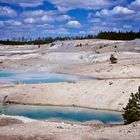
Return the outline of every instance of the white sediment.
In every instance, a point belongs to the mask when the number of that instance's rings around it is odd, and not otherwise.
[[[120,41],[98,40],[74,40],[69,41],[61,41],[55,42],[53,47],[49,48],[50,45],[43,45],[39,48],[36,46],[30,46],[26,45],[20,46],[7,46],[1,45],[0,50],[0,70],[4,70],[35,71],[42,71],[48,73],[64,73],[68,74],[100,78],[101,80],[96,79],[83,81],[78,81],[74,83],[59,83],[35,84],[31,85],[23,84],[16,85],[10,84],[0,84],[0,98],[1,102],[5,95],[9,95],[9,100],[22,104],[49,105],[72,106],[76,106],[101,109],[110,110],[122,111],[123,108],[127,103],[130,96],[131,92],[135,93],[140,85],[140,49],[139,40],[127,41]],[[19,126],[14,126],[15,133],[10,131],[10,127],[0,128],[0,135],[3,133],[11,135],[18,134],[24,136],[26,131],[29,137],[31,134],[36,135],[37,133],[45,136],[45,132],[48,131],[47,136],[51,133],[53,135],[57,133],[58,140],[65,139],[65,140],[70,139],[80,140],[84,139],[94,139],[125,140],[123,139],[132,140],[139,140],[140,138],[139,131],[140,133],[140,127],[139,122],[126,126],[122,126],[108,127],[100,129],[92,128],[88,126],[83,127],[83,126],[73,128],[69,127],[70,129],[64,127],[64,130],[56,127],[58,125],[51,124],[48,129],[48,126],[44,127],[41,126],[45,122],[31,123],[31,127],[25,126],[24,125],[25,131],[22,132],[23,129],[19,129],[18,130]],[[118,60],[117,64],[110,64],[109,58],[112,53]],[[81,43],[83,44],[80,48],[76,46]],[[32,128],[36,128],[36,131],[32,132]],[[21,52],[28,53],[30,54],[21,54]],[[79,134],[83,134],[81,138]],[[53,131],[49,131],[50,126],[51,130]],[[116,44],[117,48],[115,46]]]

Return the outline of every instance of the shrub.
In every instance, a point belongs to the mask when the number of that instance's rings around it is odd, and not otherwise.
[[[124,119],[124,124],[129,124],[136,121],[140,121],[140,88],[139,86],[138,91],[136,94],[131,93],[131,98],[130,98],[128,103],[124,109],[123,107],[124,111],[124,114],[122,114]]]

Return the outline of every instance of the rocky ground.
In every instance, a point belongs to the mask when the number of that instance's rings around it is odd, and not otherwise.
[[[21,117],[17,117],[1,116],[0,119],[0,139],[3,140],[32,140],[30,139],[39,140],[64,140],[62,139],[69,140],[73,139],[76,140],[126,140],[124,139],[131,140],[139,140],[140,138],[140,124],[139,122],[131,124],[126,126],[120,125],[105,125],[92,122],[88,124],[80,124],[64,122],[55,122],[51,121],[51,122],[46,120],[42,121],[30,120],[26,118]]]
[[[126,41],[91,40],[78,40],[72,41],[58,41],[53,44],[43,45],[39,48],[35,45],[13,46],[8,46],[0,45],[0,70],[27,71],[34,71],[56,73],[63,73],[90,77],[90,80],[82,81],[48,84],[35,84],[31,85],[23,84],[8,84],[1,81],[0,88],[0,101],[2,102],[4,96],[9,95],[10,101],[16,102],[22,104],[47,105],[76,106],[91,108],[94,108],[110,110],[122,111],[122,109],[127,103],[130,96],[131,92],[135,93],[140,85],[140,40]],[[57,122],[39,121],[24,123],[18,117],[17,124],[13,124],[16,122],[15,118],[11,120],[2,119],[0,121],[0,139],[5,140],[26,139],[24,140],[33,139],[49,139],[47,140],[60,139],[91,140],[122,140],[126,139],[131,140],[140,140],[140,127],[139,122],[125,126],[102,126],[100,127],[82,124],[68,124]],[[111,54],[113,54],[118,60],[116,64],[111,64],[109,60]]]

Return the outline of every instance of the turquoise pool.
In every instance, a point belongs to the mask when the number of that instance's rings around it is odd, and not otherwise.
[[[0,114],[10,115],[14,115],[23,116],[34,119],[55,119],[72,121],[76,121],[81,122],[98,120],[103,122],[104,123],[121,123],[123,122],[123,118],[121,114],[122,113],[110,112],[100,111],[88,109],[79,108],[61,107],[40,106],[31,106],[13,105],[8,107],[9,106],[0,107]]]
[[[14,75],[14,73],[5,71],[0,71],[0,78],[9,77]]]
[[[48,73],[43,71],[30,71],[24,72],[8,71],[0,71],[0,83],[15,83],[13,84],[20,83],[30,84],[45,83],[50,83],[65,82],[76,81],[89,79],[89,78],[82,76],[71,75],[65,74]]]

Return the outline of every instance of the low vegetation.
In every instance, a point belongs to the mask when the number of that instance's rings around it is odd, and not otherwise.
[[[63,41],[66,40],[74,40],[91,39],[100,39],[117,40],[132,40],[138,38],[140,38],[140,31],[136,32],[120,32],[122,31],[116,32],[111,32],[107,31],[109,32],[101,32],[97,35],[96,36],[94,35],[77,36],[75,37],[54,37],[56,38],[50,37],[39,37],[36,39],[28,38],[28,39],[24,37],[15,38],[4,40],[0,40],[0,44],[11,45],[22,45],[29,44],[38,45],[51,43],[57,40]]]
[[[102,39],[115,40],[132,40],[138,38],[140,38],[140,31],[138,32],[131,32],[133,31],[129,32],[120,32],[122,31],[116,32],[109,31],[107,32],[100,32],[97,36],[98,39]]]
[[[140,86],[138,89],[138,92],[134,94],[132,92],[131,94],[131,98],[130,98],[128,103],[124,109],[124,115],[123,113],[124,122],[125,124],[129,124],[135,122],[136,121],[140,121]]]

